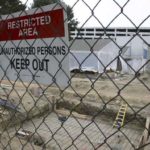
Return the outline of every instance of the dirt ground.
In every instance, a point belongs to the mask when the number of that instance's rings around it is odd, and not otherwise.
[[[91,123],[91,120],[79,119],[76,118],[72,116],[68,118],[66,122],[62,125],[57,116],[55,113],[52,113],[45,117],[44,122],[42,122],[43,118],[42,116],[40,117],[35,118],[29,121],[27,121],[21,126],[17,126],[10,129],[9,129],[7,133],[3,134],[3,138],[2,143],[3,143],[3,147],[0,144],[1,148],[2,148],[6,147],[6,149],[13,148],[9,150],[18,150],[18,146],[21,149],[30,150],[42,150],[42,146],[38,146],[33,143],[35,142],[28,142],[24,140],[22,140],[15,136],[15,131],[20,129],[22,128],[34,132],[39,135],[43,138],[46,144],[45,149],[43,147],[43,150],[67,150],[65,149],[72,150],[94,150],[94,147],[98,149],[99,150],[108,150],[111,148],[110,147],[114,150],[117,148],[120,150],[123,149],[133,150],[137,146],[140,139],[140,134],[143,132],[135,129],[125,128],[121,128],[121,132],[117,132],[117,128],[112,128],[112,125],[107,123],[100,119],[100,118],[95,120],[95,122]],[[107,143],[103,143],[106,137],[107,139]],[[9,144],[8,143],[8,142],[11,136],[11,140]],[[128,139],[124,136],[124,134],[129,137],[128,138]],[[134,144],[130,144],[128,140],[129,140]],[[83,127],[84,129],[84,135],[83,132]],[[10,137],[8,137],[8,132],[9,134]],[[103,132],[103,134],[100,133]]]
[[[136,79],[134,75],[118,75],[110,74],[108,73],[106,77],[106,74],[104,78],[103,76],[101,77],[100,75],[92,79],[92,77],[89,79],[88,77],[84,78],[74,78],[72,84],[73,82],[73,87],[75,91],[83,93],[89,92],[92,93],[96,92],[95,93],[96,96],[99,95],[102,97],[104,97],[104,101],[106,100],[110,100],[110,99],[115,97],[118,95],[117,99],[122,99],[126,100],[129,104],[131,104],[139,106],[144,105],[150,102],[149,100],[150,98],[150,90],[149,92],[150,86],[150,75],[146,74],[142,75],[137,78]]]
[[[150,74],[142,74],[136,78],[134,75],[116,75],[116,73],[109,73],[104,76],[89,74],[72,74],[71,84],[64,90],[60,90],[60,88],[53,86],[48,87],[44,86],[41,87],[41,95],[37,96],[33,94],[32,89],[39,86],[35,84],[23,83],[19,82],[11,83],[11,85],[9,81],[2,81],[0,85],[1,85],[0,94],[0,98],[6,99],[10,101],[14,104],[18,106],[20,112],[28,114],[29,118],[39,113],[42,113],[43,108],[45,111],[50,109],[52,109],[48,107],[53,107],[53,101],[56,105],[60,103],[69,102],[69,108],[71,104],[75,104],[71,108],[71,109],[77,105],[82,105],[86,104],[90,106],[90,105],[103,107],[105,105],[109,107],[114,107],[112,108],[117,109],[123,101],[128,104],[128,111],[134,113],[134,110],[137,111],[141,109],[143,110],[139,112],[142,113],[149,115],[148,110],[150,106],[148,105],[150,101]]]
[[[131,75],[120,75],[116,76],[115,74],[111,73],[110,73],[106,75],[108,76],[99,76],[83,74],[77,74],[72,78],[71,82],[71,86],[70,86],[63,91],[59,91],[57,88],[53,87],[49,87],[46,92],[47,95],[54,95],[56,99],[56,100],[61,106],[59,107],[65,107],[68,109],[70,108],[77,111],[80,113],[86,113],[90,115],[93,115],[96,109],[101,110],[105,105],[108,112],[108,114],[110,109],[116,113],[118,110],[122,102],[124,102],[128,104],[128,109],[127,113],[132,114],[134,115],[136,111],[137,112],[145,118],[150,116],[150,111],[149,113],[150,105],[149,107],[150,99],[150,75],[148,74],[144,74],[135,78],[135,76]],[[84,109],[84,105],[88,106],[86,107],[87,111],[83,111]],[[80,110],[78,111],[78,109],[73,109],[77,106]],[[67,106],[68,103],[68,108]],[[81,105],[81,110],[80,108]],[[93,110],[91,109],[94,108]]]
[[[55,86],[45,87],[47,86],[41,86],[42,90],[39,90],[39,93],[34,94],[34,89],[39,86],[35,84],[24,83],[18,82],[1,81],[0,88],[0,98],[4,99],[9,101],[17,107],[17,111],[6,108],[0,109],[1,114],[0,121],[1,122],[0,131],[4,131],[13,126],[14,125],[25,124],[29,120],[34,118],[38,116],[43,116],[43,114],[52,112],[56,112],[56,110],[71,110],[73,113],[73,117],[82,119],[89,120],[88,115],[92,116],[96,119],[99,117],[112,126],[113,122],[123,100],[124,102],[128,103],[127,118],[131,118],[132,114],[134,116],[135,112],[139,112],[137,114],[144,118],[149,117],[150,113],[149,111],[150,93],[149,89],[150,87],[150,75],[148,74],[141,75],[136,78],[132,75],[117,75],[114,73],[109,73],[104,76],[99,75],[87,74],[72,74],[71,82],[69,86],[63,90],[61,90]],[[14,150],[16,145],[22,146],[25,142],[26,149],[40,149],[35,145],[29,144],[23,140],[23,141],[15,137],[13,132],[13,137],[11,143]],[[127,128],[135,129],[135,127],[140,125],[140,135],[141,133],[141,127],[144,128],[145,126],[145,122],[141,123],[134,118],[133,121],[134,125],[127,124]],[[6,144],[8,150],[9,150],[9,146],[8,142],[10,138],[5,132],[1,135],[6,139],[3,148]],[[70,115],[69,112],[65,117]],[[27,130],[30,126],[26,126]],[[32,130],[34,131],[35,126]],[[16,143],[18,144],[13,144],[13,142]],[[77,115],[75,114],[77,111]]]

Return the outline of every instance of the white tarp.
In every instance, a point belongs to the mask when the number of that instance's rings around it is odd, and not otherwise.
[[[146,68],[142,66],[145,64],[146,60],[142,58],[134,58],[125,62],[122,58],[120,58],[122,66],[122,71],[120,72],[124,73],[133,74],[138,71],[141,72],[143,72],[145,69]]]
[[[92,71],[97,72],[98,70],[98,58],[97,53],[93,53],[95,54],[88,52],[72,52],[70,55],[70,70],[79,69],[83,71]]]
[[[78,51],[72,50],[70,56],[70,70],[77,69],[84,71],[86,70],[88,71],[92,71],[100,73],[102,73],[104,72],[104,68],[105,66],[106,70],[111,70],[109,69],[116,70],[117,68],[117,58],[119,49],[117,47],[113,42],[109,42],[108,44],[100,49],[93,53],[91,53],[91,51],[82,50]]]
[[[99,55],[99,61],[100,59],[99,63],[99,67],[98,72],[100,73],[104,72],[104,68],[106,68],[106,70],[111,70],[109,69],[113,70],[116,70],[117,68],[117,60],[116,58],[115,60],[116,56],[114,53],[110,52],[107,53],[102,51],[102,53],[100,50]]]

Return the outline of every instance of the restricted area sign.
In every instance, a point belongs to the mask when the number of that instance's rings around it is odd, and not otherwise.
[[[45,6],[38,9],[34,9],[24,12],[19,12],[12,14],[8,15],[4,15],[0,21],[0,75],[1,79],[5,78],[11,80],[20,80],[30,82],[34,81],[41,84],[45,84],[50,85],[48,84],[54,83],[63,88],[67,86],[69,78],[69,71],[68,40],[68,36],[67,19],[65,11],[65,6],[62,4],[61,6],[57,4],[53,4],[51,5]]]

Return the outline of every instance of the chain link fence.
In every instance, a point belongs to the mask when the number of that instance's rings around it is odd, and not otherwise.
[[[18,150],[22,149],[33,150],[43,149],[50,150],[129,150],[150,150],[150,139],[149,135],[150,127],[150,108],[149,104],[150,96],[150,83],[149,66],[150,52],[149,46],[150,28],[140,28],[149,18],[150,14],[137,26],[124,11],[131,1],[129,0],[122,5],[116,0],[112,0],[111,3],[115,4],[120,11],[116,15],[105,27],[99,18],[95,14],[95,10],[102,4],[103,0],[99,0],[92,9],[88,1],[83,0],[76,0],[71,7],[72,11],[81,1],[90,12],[90,14],[81,27],[67,31],[67,19],[62,15],[66,16],[66,6],[60,2],[49,6],[37,8],[27,11],[23,11],[6,15],[1,17],[0,28],[0,74],[1,79],[0,86],[0,149],[13,150]],[[133,28],[116,28],[110,27],[121,14],[132,24]],[[86,28],[85,25],[92,17],[99,23],[99,27],[95,28]],[[33,28],[38,25],[40,32]],[[70,39],[69,43],[66,39],[69,35]],[[50,19],[47,11],[51,10],[50,15]],[[82,16],[82,10],[78,8]],[[40,13],[44,13],[44,17],[40,15]],[[53,22],[51,26],[45,26]],[[16,17],[20,18],[18,23]],[[26,16],[31,18],[27,20]],[[32,68],[30,67],[31,63],[32,59]],[[63,14],[60,9],[64,10]],[[18,36],[15,35],[18,31]],[[41,28],[42,25],[46,27]],[[64,19],[62,24],[62,18]]]

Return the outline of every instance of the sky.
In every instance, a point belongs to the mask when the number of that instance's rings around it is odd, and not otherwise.
[[[150,27],[150,18],[146,19],[146,18],[150,15],[150,0],[102,0],[63,0],[66,4],[72,6],[75,17],[79,22],[79,27],[134,27],[133,23],[137,26],[146,27]],[[20,0],[24,3],[27,1],[27,5],[30,6],[33,2],[33,0]],[[123,7],[126,2],[129,2],[125,6],[122,12],[126,15],[120,14],[121,10],[120,6],[121,7]],[[125,17],[125,15],[129,17],[128,18],[132,20],[133,24]],[[112,23],[110,22],[118,15],[119,15]],[[144,23],[142,23],[145,19]]]

